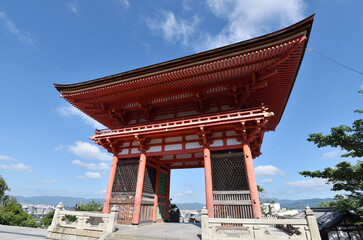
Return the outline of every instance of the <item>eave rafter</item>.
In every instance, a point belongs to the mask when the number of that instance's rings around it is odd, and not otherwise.
[[[197,78],[206,79],[214,79],[216,73],[219,77],[226,78],[230,78],[231,71],[243,68],[247,69],[259,64],[262,66],[267,66],[267,70],[278,67],[279,64],[287,60],[292,52],[298,48],[305,42],[306,38],[305,36],[301,36],[296,40],[292,40],[279,45],[273,46],[267,49],[266,48],[241,55],[242,56],[235,56],[200,65],[197,65],[186,68],[148,77],[141,78],[149,83],[154,82],[158,78],[163,81],[161,83],[149,85],[135,89],[126,90],[95,97],[85,98],[82,99],[78,102],[102,102],[118,95],[126,95],[135,92],[149,91],[153,88],[158,88],[172,84],[173,85],[184,85],[177,83],[186,81],[188,79],[192,80]],[[266,51],[270,50],[276,52],[283,48],[289,49],[283,55],[266,57],[256,57],[259,59],[252,61],[248,59],[255,59],[256,56],[264,56]],[[71,99],[73,95],[78,97],[78,93],[64,93],[63,95]],[[140,82],[141,79],[132,81],[119,85],[125,86],[134,82]],[[238,59],[242,59],[243,64],[235,64]],[[256,83],[260,81],[260,79],[256,79]],[[87,90],[91,92],[98,90]]]
[[[230,95],[232,99],[233,107],[239,109],[253,107],[251,100],[257,90],[268,86],[268,82],[273,76],[279,72],[278,68],[280,64],[292,57],[291,52],[297,48],[306,41],[306,37],[301,37],[297,44],[293,41],[287,44],[294,44],[287,52],[280,56],[269,59],[260,59],[252,63],[235,68],[227,68],[217,73],[226,81],[216,81],[212,84],[208,84],[207,88],[196,92],[193,90],[180,88],[178,91],[173,91],[173,94],[165,94],[160,99],[160,94],[154,95],[150,95],[147,100],[125,103],[120,107],[117,102],[101,103],[102,112],[94,113],[96,110],[84,108],[86,114],[90,111],[95,116],[105,117],[121,126],[127,125],[130,120],[129,115],[129,111],[138,111],[143,112],[147,121],[153,121],[152,109],[164,104],[166,101],[170,104],[174,103],[191,102],[197,102],[199,106],[198,113],[205,113],[207,103],[209,99],[214,98],[219,95]],[[227,72],[233,70],[236,72],[242,68],[250,68],[255,65],[265,63],[263,68],[258,70],[257,72],[253,71],[248,76],[241,78],[235,77],[238,76]],[[200,74],[201,79],[215,78],[213,71],[208,73]],[[170,81],[163,84],[167,84],[176,83],[174,81]],[[78,103],[86,102],[90,99],[84,99]],[[214,92],[218,88],[226,90]],[[178,94],[184,97],[172,97]],[[94,102],[93,107],[98,106]],[[199,73],[197,72],[194,67],[194,73]],[[183,78],[175,81],[182,81]],[[160,84],[152,87],[159,87]],[[108,106],[106,110],[104,106]],[[161,100],[156,100],[158,98]]]

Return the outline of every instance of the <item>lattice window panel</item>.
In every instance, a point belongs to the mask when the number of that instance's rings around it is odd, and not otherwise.
[[[112,192],[135,192],[136,190],[136,184],[137,180],[138,168],[139,161],[135,160],[131,160],[129,161],[119,161],[117,165]]]
[[[155,192],[156,173],[156,169],[150,166],[146,166],[144,179],[143,192],[146,193],[150,193],[154,194]]]
[[[213,191],[228,191],[245,190],[249,190],[248,185],[244,163],[243,155],[242,153],[234,154],[230,154],[227,153],[223,154],[211,154],[212,178],[213,187]]]

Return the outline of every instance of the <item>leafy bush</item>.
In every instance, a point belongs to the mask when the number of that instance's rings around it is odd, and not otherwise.
[[[7,225],[20,226],[37,228],[39,225],[34,218],[32,214],[28,214],[22,210],[22,206],[19,204],[15,198],[8,198],[3,204],[0,208],[0,224]]]

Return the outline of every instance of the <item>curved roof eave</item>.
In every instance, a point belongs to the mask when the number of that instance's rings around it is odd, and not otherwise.
[[[54,84],[55,87],[60,93],[74,91],[81,91],[86,88],[95,87],[101,84],[111,84],[122,81],[128,81],[129,78],[146,74],[151,74],[157,71],[160,71],[184,65],[198,62],[202,60],[211,59],[225,55],[237,50],[239,51],[244,50],[257,45],[265,44],[301,31],[306,31],[306,37],[309,38],[311,27],[315,14],[312,15],[299,22],[278,31],[258,37],[233,44],[195,54],[164,62],[140,68],[116,74],[88,81],[72,84]],[[307,43],[306,41],[303,54],[304,56],[305,48]],[[301,61],[299,65],[300,68]]]

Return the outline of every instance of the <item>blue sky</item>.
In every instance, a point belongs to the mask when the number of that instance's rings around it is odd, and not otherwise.
[[[308,47],[362,72],[363,38],[363,2],[359,0],[274,0],[240,0],[226,0],[184,1],[78,0],[52,1],[46,0],[0,0],[0,173],[6,180],[11,189],[10,194],[27,196],[48,195],[79,196],[89,198],[104,198],[112,156],[88,140],[98,124],[80,113],[65,102],[53,86],[53,83],[74,83],[93,79],[180,57],[227,44],[244,40],[274,31],[292,24],[312,14],[316,15]],[[356,92],[363,88],[363,76],[332,63],[313,52],[306,52],[298,77],[281,121],[275,132],[266,132],[262,148],[262,156],[254,160],[258,184],[266,189],[265,197],[296,199],[318,197],[331,197],[335,194],[324,181],[301,177],[298,172],[304,170],[315,170],[334,165],[340,161],[341,149],[325,148],[319,149],[307,141],[308,134],[318,132],[328,133],[331,127],[343,124],[349,125],[360,116],[353,113],[353,109],[362,108],[362,96]],[[203,169],[172,171],[171,196],[175,202],[205,202]]]

